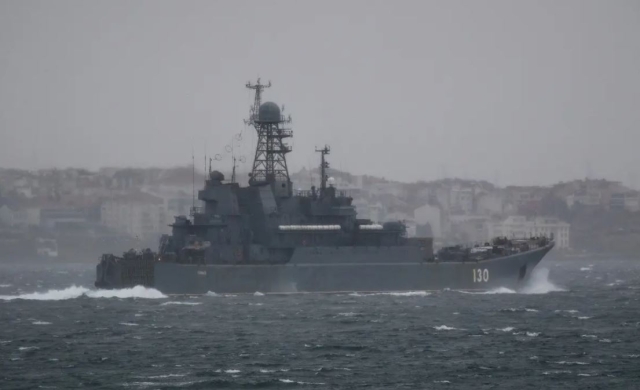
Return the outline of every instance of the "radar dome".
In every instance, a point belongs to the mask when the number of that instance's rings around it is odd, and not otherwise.
[[[274,123],[276,122],[280,122],[281,118],[280,109],[276,103],[270,102],[266,102],[261,104],[259,108],[258,119],[261,122],[270,122]]]
[[[216,170],[211,172],[210,173],[209,175],[211,180],[216,181],[222,181],[225,179],[224,174]]]

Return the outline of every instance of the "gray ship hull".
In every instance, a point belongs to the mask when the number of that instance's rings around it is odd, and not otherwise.
[[[333,292],[404,291],[449,289],[483,290],[501,287],[515,288],[526,281],[535,267],[552,248],[553,244],[538,249],[503,257],[471,262],[420,262],[420,253],[412,247],[367,248],[299,248],[289,263],[282,265],[191,265],[158,262],[154,264],[153,287],[166,294],[203,294],[208,292],[223,293],[252,293]]]

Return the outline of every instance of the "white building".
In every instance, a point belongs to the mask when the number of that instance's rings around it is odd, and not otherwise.
[[[544,235],[549,236],[553,233],[557,248],[562,249],[569,248],[570,232],[570,225],[554,217],[539,217],[528,219],[523,216],[510,216],[499,222],[488,223],[487,226],[488,239],[498,236],[505,236],[509,238],[523,238]]]
[[[101,209],[101,223],[106,226],[133,237],[144,238],[150,238],[168,232],[167,220],[164,202],[161,198],[148,194],[140,192],[136,192],[116,197],[108,200],[103,203]]]

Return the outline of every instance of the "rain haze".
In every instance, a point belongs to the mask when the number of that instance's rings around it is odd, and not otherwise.
[[[640,0],[321,0],[173,0],[0,0],[0,389],[72,388],[183,389],[252,388],[269,389],[639,389],[640,331],[640,152]],[[258,106],[257,84],[268,85]]]
[[[259,77],[274,84],[263,97],[285,106],[285,113],[293,116],[294,152],[288,156],[291,171],[317,164],[313,147],[331,144],[333,168],[403,181],[434,180],[445,176],[487,180],[501,184],[548,184],[587,176],[621,180],[634,187],[639,164],[640,82],[640,4],[636,1],[484,1],[224,1],[100,1],[3,1],[0,5],[0,166],[28,169],[59,167],[165,167],[190,164],[193,149],[197,156],[219,153],[235,133],[248,132],[243,150],[250,164],[255,130],[243,126],[253,95],[243,85]]]

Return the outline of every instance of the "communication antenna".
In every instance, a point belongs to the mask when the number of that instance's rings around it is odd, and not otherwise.
[[[192,209],[195,209],[195,158],[193,148],[192,151]]]
[[[325,156],[330,153],[330,149],[328,145],[325,145],[323,149],[318,149],[317,147],[315,151],[321,154],[321,166],[320,164],[321,172],[321,196],[323,195],[326,189],[327,182],[328,176],[326,173],[326,169],[329,167],[329,163],[325,161]]]
[[[253,125],[258,115],[259,108],[261,104],[261,95],[263,90],[272,86],[270,80],[267,85],[262,85],[259,77],[256,84],[252,84],[251,82],[246,82],[246,88],[255,90],[255,94],[254,103],[250,110],[250,116],[248,120],[245,120],[245,124],[249,125]]]

